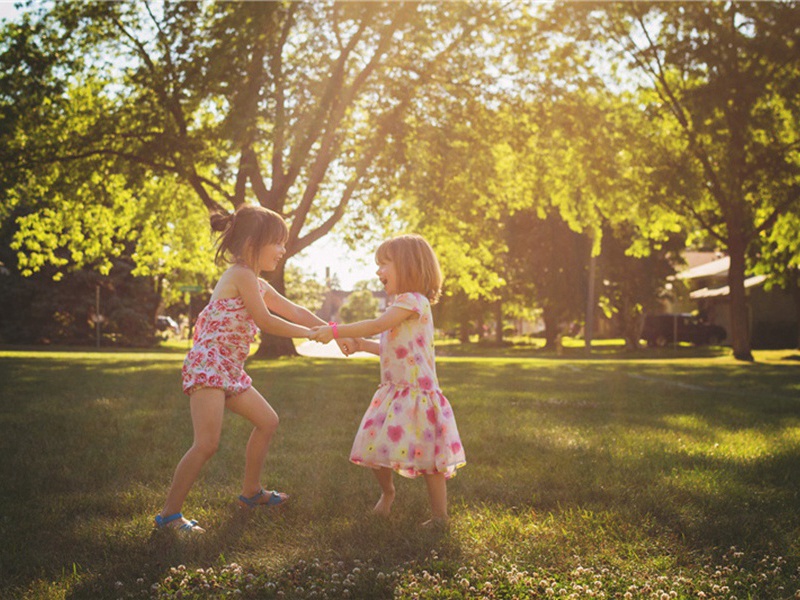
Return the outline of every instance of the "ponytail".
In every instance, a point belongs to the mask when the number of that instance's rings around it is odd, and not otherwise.
[[[235,213],[221,213],[217,212],[210,215],[210,223],[213,231],[223,232],[232,225],[235,217]]]
[[[277,213],[264,207],[252,205],[242,205],[234,213],[214,213],[210,215],[211,229],[220,233],[217,242],[217,251],[214,259],[217,264],[230,263],[243,259],[250,260],[249,254],[258,251],[263,245],[273,243],[285,243],[289,235],[288,227],[282,217]]]

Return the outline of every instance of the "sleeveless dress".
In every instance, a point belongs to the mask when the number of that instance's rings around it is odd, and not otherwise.
[[[205,387],[222,389],[227,397],[238,395],[251,387],[253,381],[244,370],[244,363],[249,355],[250,345],[255,339],[258,328],[245,307],[241,297],[213,300],[202,310],[196,321],[192,347],[184,360],[182,371],[183,392],[188,395],[201,388]],[[258,278],[259,291],[263,297],[268,283]]]
[[[392,306],[412,311],[416,314],[392,329],[382,333],[380,341],[381,382],[362,420],[351,450],[350,461],[356,464],[370,468],[389,467],[405,477],[415,478],[421,475],[443,473],[447,479],[456,474],[456,469],[467,463],[451,405],[440,390],[436,374],[433,338],[434,330],[430,304],[424,295],[417,293],[405,293],[397,296]]]

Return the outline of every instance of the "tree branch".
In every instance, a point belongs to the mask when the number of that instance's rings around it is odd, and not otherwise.
[[[300,203],[296,209],[290,232],[290,239],[297,239],[320,185],[326,174],[332,158],[338,126],[358,92],[378,66],[389,47],[393,36],[399,27],[410,15],[410,10],[416,10],[416,7],[405,7],[396,16],[389,26],[385,28],[381,35],[379,43],[368,64],[358,73],[350,87],[343,92],[339,100],[334,103],[325,126],[325,131],[320,148],[310,172],[309,180]]]
[[[283,52],[294,23],[294,16],[298,3],[291,3],[286,17],[284,21],[276,50],[273,52],[270,64],[270,70],[275,91],[275,99],[276,103],[274,121],[272,157],[272,189],[282,188],[284,184],[283,161],[283,155],[285,151],[286,126],[285,99],[283,84]],[[264,198],[264,202],[270,202],[277,194],[267,193]],[[266,189],[262,177],[261,185]]]

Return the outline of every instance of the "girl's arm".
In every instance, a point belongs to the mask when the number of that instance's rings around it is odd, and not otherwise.
[[[236,269],[232,274],[233,280],[248,312],[260,329],[268,334],[284,337],[308,337],[310,332],[308,328],[297,325],[272,314],[265,303],[265,298],[260,295],[258,284],[258,279],[254,273],[247,269]]]
[[[356,338],[353,340],[354,346],[354,351],[362,351],[371,353],[376,355],[380,354],[380,343],[373,340],[369,340],[362,338]]]
[[[306,308],[291,301],[282,295],[269,284],[267,290],[264,296],[264,301],[268,309],[295,323],[311,327],[328,324],[326,322]]]
[[[316,315],[306,308],[291,301],[275,290],[269,283],[264,297],[264,301],[269,310],[279,314],[290,321],[309,327],[313,327],[327,324],[328,323]],[[355,342],[340,336],[336,341],[338,345],[345,355],[352,353]]]
[[[360,321],[355,323],[337,325],[338,338],[357,338],[370,337],[397,326],[407,319],[417,314],[413,311],[393,306],[385,311],[381,316],[375,319]],[[309,339],[324,343],[333,339],[333,326],[323,326],[315,329]]]

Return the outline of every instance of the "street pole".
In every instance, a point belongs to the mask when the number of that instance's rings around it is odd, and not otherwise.
[[[595,313],[594,307],[595,303],[594,299],[595,293],[595,280],[596,258],[593,253],[590,246],[589,278],[588,283],[586,310],[585,338],[585,353],[590,356],[593,336],[594,315]]]
[[[96,311],[95,315],[96,329],[96,347],[100,348],[101,337],[100,300],[100,288],[99,283],[96,287]]]

